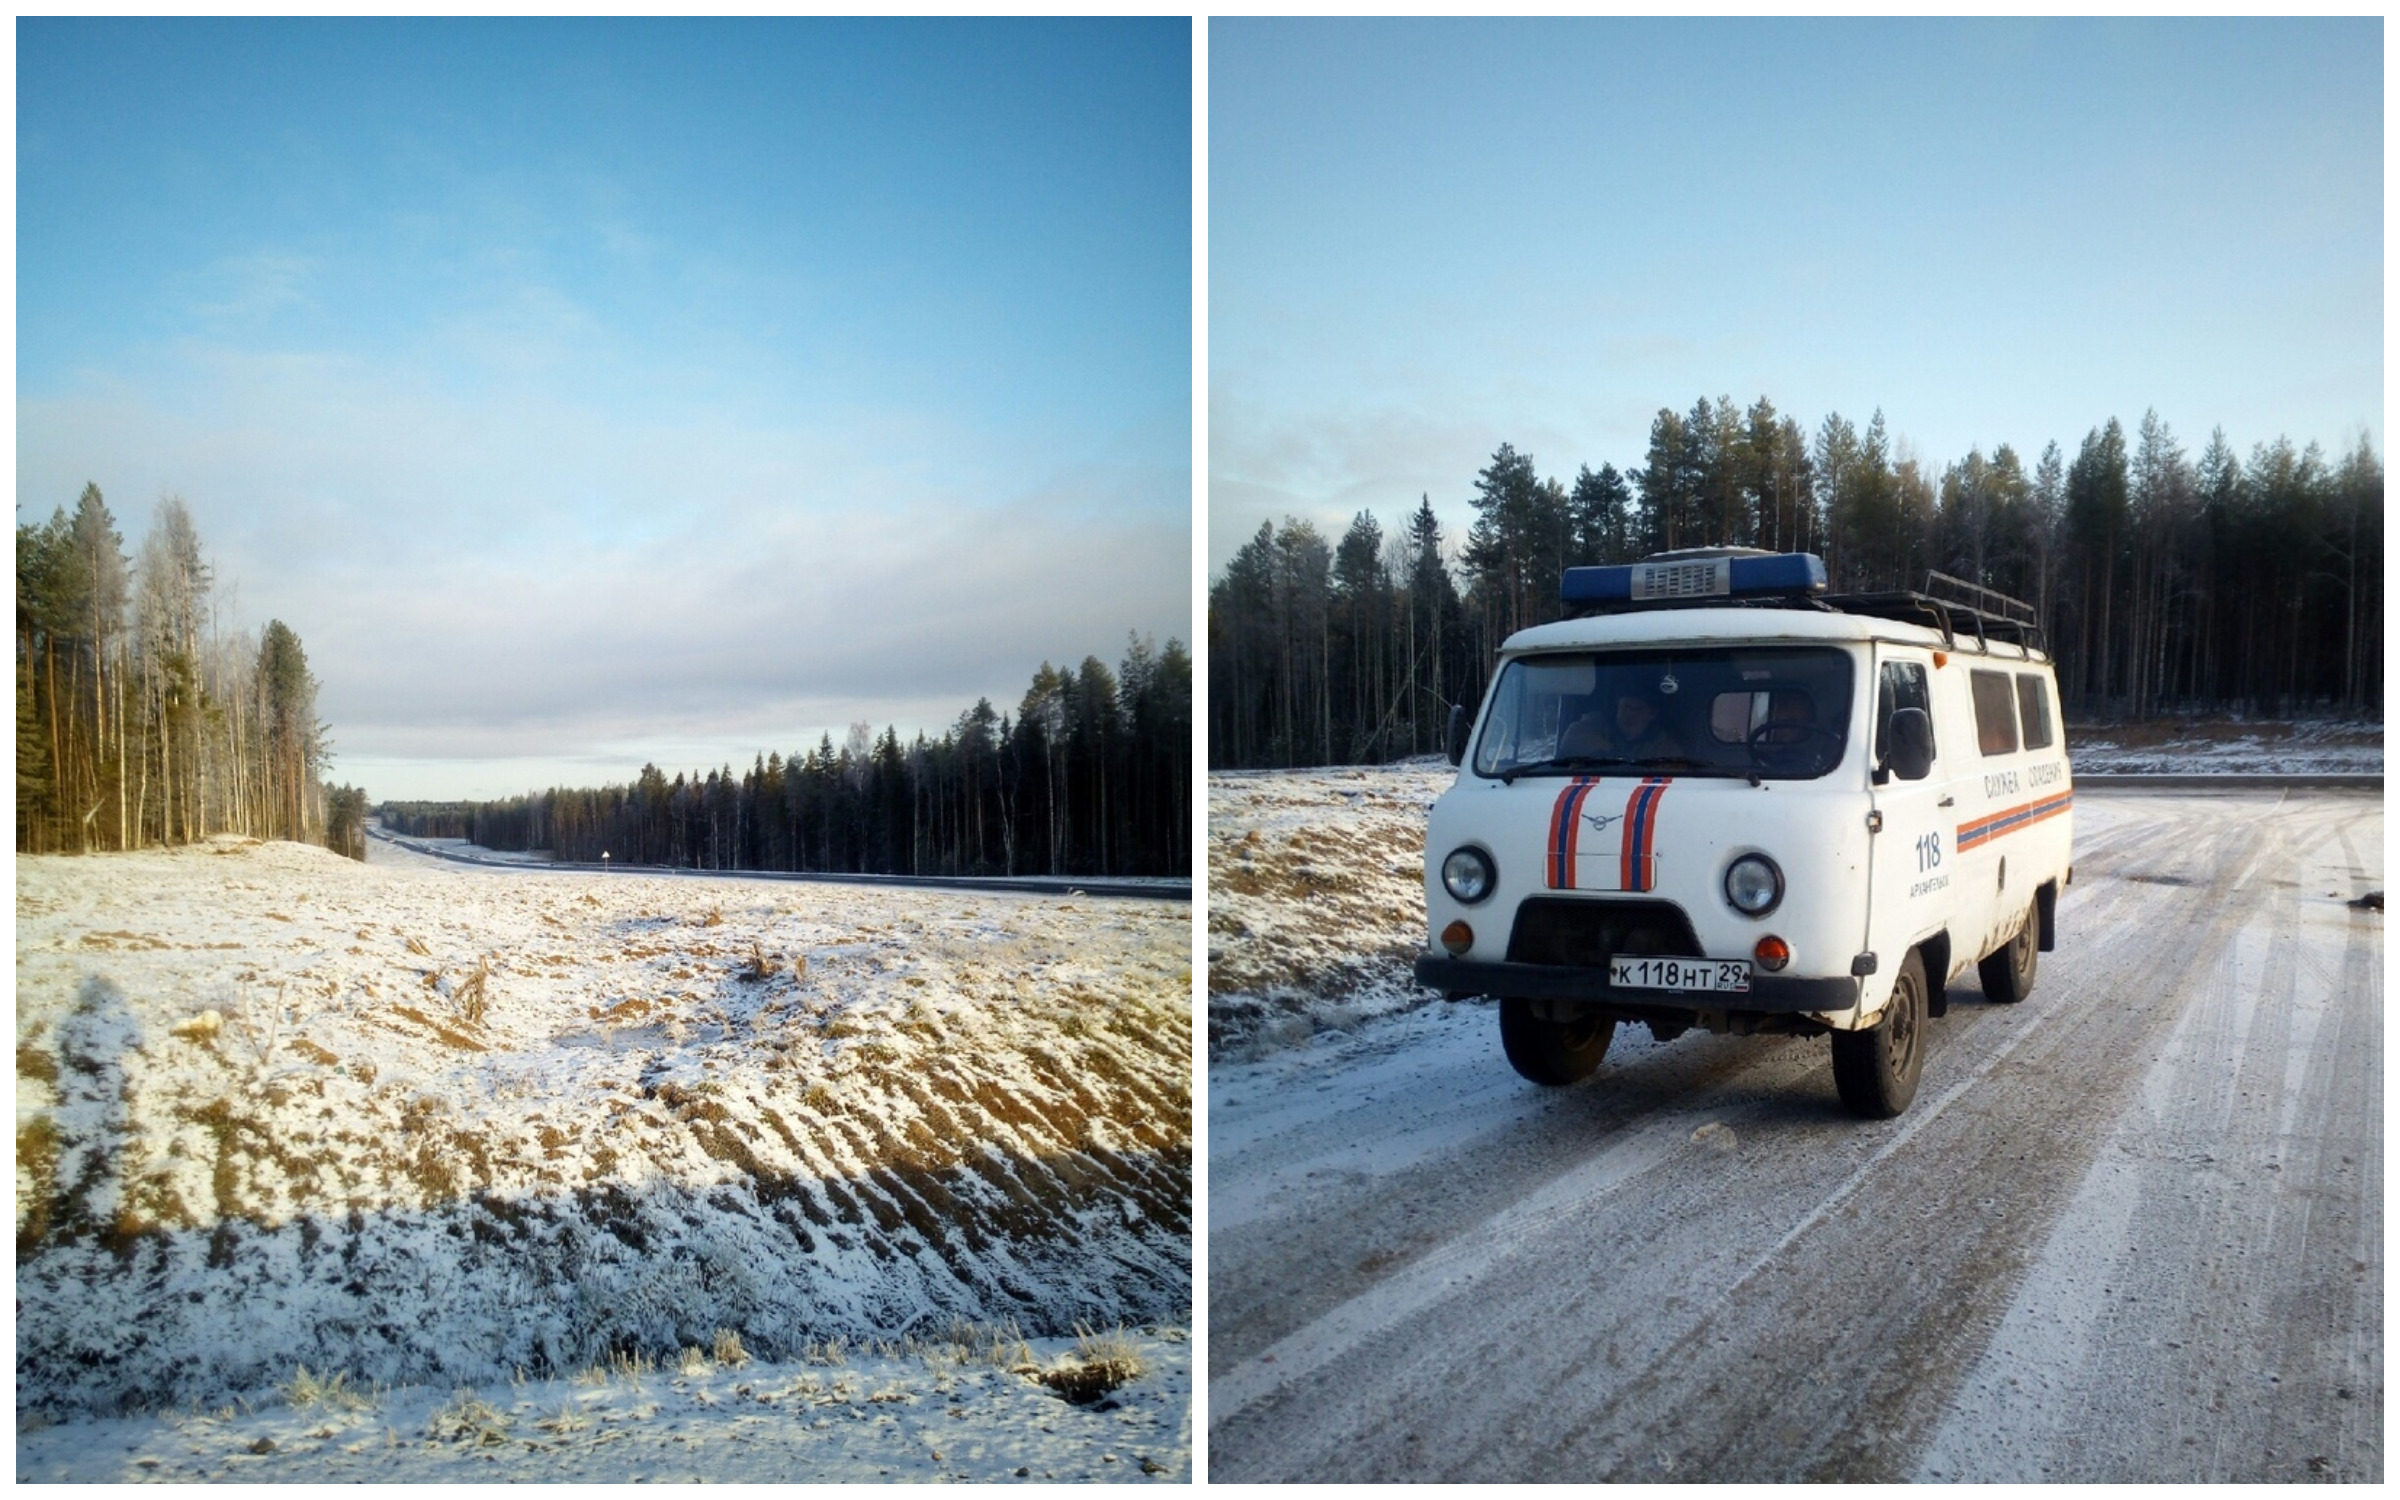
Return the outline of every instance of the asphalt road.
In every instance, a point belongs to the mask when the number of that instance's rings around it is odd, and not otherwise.
[[[678,867],[566,862],[531,862],[521,859],[487,858],[388,832],[371,822],[366,831],[372,838],[421,856],[478,868],[519,871],[636,874],[700,879],[765,880],[846,884],[921,889],[996,891],[1047,895],[1191,901],[1193,885],[1187,880],[1119,880],[1106,877],[1074,878],[955,877],[772,871],[702,870]]]
[[[2011,1009],[1955,985],[1908,1115],[1864,1124],[1839,1112],[1824,1040],[1687,1036],[1664,1045],[1626,1027],[1597,1076],[1569,1090],[1538,1090],[1508,1072],[1488,1006],[1435,1006],[1299,1052],[1210,1073],[1207,1472],[1215,1480],[2381,1480],[2383,915],[2347,903],[2383,885],[2381,795],[2339,790],[2087,790],[2077,803],[2076,873],[2030,999]]]

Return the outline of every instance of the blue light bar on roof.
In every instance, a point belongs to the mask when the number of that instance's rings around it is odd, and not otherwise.
[[[1661,602],[1715,597],[1738,598],[1816,593],[1825,590],[1827,577],[1822,559],[1811,553],[1681,558],[1621,565],[1568,568],[1563,574],[1560,595],[1564,603]]]

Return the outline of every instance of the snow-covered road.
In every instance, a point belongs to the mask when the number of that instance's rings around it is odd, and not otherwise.
[[[1913,1109],[1897,1122],[1863,1125],[1838,1110],[1823,1040],[1686,1036],[1666,1045],[1626,1027],[1594,1079],[1556,1092],[1521,1083],[1502,1060],[1490,1007],[1434,1004],[1210,1070],[1208,1472],[1219,1480],[2379,1480],[2382,1476],[2381,915],[2346,904],[2383,883],[2381,797],[2340,791],[2087,793],[2077,800],[2076,876],[2030,1001],[2008,1009],[1954,987]]]

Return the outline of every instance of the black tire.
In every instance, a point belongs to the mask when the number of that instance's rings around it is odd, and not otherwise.
[[[1500,1029],[1504,1052],[1513,1069],[1524,1079],[1546,1086],[1563,1086],[1582,1080],[1597,1069],[1613,1037],[1615,1020],[1589,1016],[1571,1022],[1552,1022],[1534,1015],[1530,1001],[1504,998],[1500,1003]]]
[[[1927,984],[1920,955],[1912,949],[1895,979],[1893,994],[1876,1026],[1865,1030],[1831,1033],[1834,1076],[1841,1102],[1850,1113],[1864,1119],[1892,1119],[1902,1114],[1913,1100],[1921,1073],[1928,1025]]]
[[[2033,986],[2038,962],[2039,912],[2038,904],[2029,907],[2020,932],[2006,945],[1980,960],[1978,970],[1982,990],[1989,1001],[2000,1004],[2013,1004],[2025,999]]]

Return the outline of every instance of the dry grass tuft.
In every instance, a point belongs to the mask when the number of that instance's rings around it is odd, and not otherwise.
[[[212,1043],[223,1029],[224,1019],[220,1012],[212,1008],[204,1010],[198,1015],[170,1026],[170,1035],[188,1041]],[[25,1071],[20,1064],[20,1072]]]
[[[678,1357],[677,1371],[681,1376],[694,1377],[709,1374],[714,1368],[707,1354],[695,1346],[685,1346]]]
[[[1079,1325],[1076,1351],[1053,1367],[1037,1371],[1034,1378],[1073,1404],[1094,1404],[1116,1389],[1140,1377],[1147,1368],[1131,1338],[1121,1326],[1106,1334],[1096,1333]]]
[[[848,1354],[848,1342],[845,1336],[837,1335],[820,1344],[812,1343],[804,1344],[802,1353],[804,1362],[838,1368],[846,1366]]]
[[[583,1430],[591,1425],[591,1418],[574,1405],[572,1399],[564,1400],[558,1412],[540,1419],[536,1424],[537,1428],[563,1436]]]
[[[716,1364],[732,1368],[738,1368],[748,1363],[751,1357],[745,1348],[738,1332],[728,1328],[719,1328],[715,1333],[712,1344],[711,1356]]]
[[[476,967],[461,984],[454,999],[459,1014],[464,1021],[472,1025],[482,1025],[487,1012],[490,965],[489,955],[479,957]]]
[[[451,1402],[433,1412],[428,1423],[428,1434],[438,1441],[467,1441],[478,1447],[499,1445],[508,1442],[511,1418],[481,1399],[472,1388],[462,1386],[455,1392]]]
[[[419,938],[412,935],[406,938],[404,945],[407,951],[420,956],[429,956],[431,949]]]
[[[720,906],[712,906],[702,919],[701,925],[711,928],[721,926],[724,919]]]
[[[752,982],[762,982],[772,976],[775,966],[764,950],[761,942],[754,938],[746,965],[741,972],[741,977]]]
[[[316,1376],[302,1363],[290,1382],[279,1387],[291,1409],[302,1410],[320,1406],[336,1410],[359,1411],[371,1408],[374,1403],[372,1396],[347,1386],[346,1372],[336,1372],[329,1379]]]
[[[637,1352],[616,1351],[611,1354],[608,1362],[609,1374],[636,1385],[644,1375],[654,1372],[656,1363],[648,1356]]]

